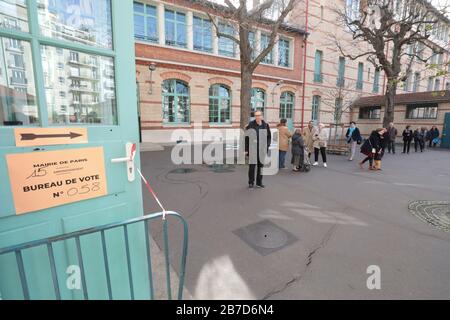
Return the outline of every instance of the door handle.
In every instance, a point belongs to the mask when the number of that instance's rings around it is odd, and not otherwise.
[[[120,158],[111,159],[111,163],[126,163],[127,167],[127,171],[128,181],[131,182],[135,181],[135,167],[134,160],[136,153],[136,151],[137,147],[135,143],[127,143],[125,147],[126,151],[126,157]]]

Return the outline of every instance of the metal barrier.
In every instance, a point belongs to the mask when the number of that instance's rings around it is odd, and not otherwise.
[[[188,228],[187,223],[181,215],[175,212],[168,211],[144,216],[132,219],[122,222],[108,224],[57,236],[29,242],[0,249],[0,256],[14,253],[20,278],[20,284],[22,288],[23,296],[25,300],[30,300],[30,292],[25,271],[25,268],[22,254],[23,250],[45,246],[47,249],[47,253],[50,265],[50,270],[56,299],[61,301],[61,296],[60,287],[58,282],[57,269],[55,261],[54,246],[55,243],[73,239],[76,245],[76,254],[81,272],[81,281],[84,300],[89,299],[86,280],[81,243],[80,238],[88,235],[101,234],[101,241],[104,267],[106,272],[106,276],[108,293],[108,299],[113,300],[111,279],[105,233],[108,230],[118,229],[122,228],[125,241],[128,279],[130,287],[131,299],[135,300],[134,289],[134,285],[131,267],[129,232],[129,226],[141,223],[145,225],[145,244],[147,255],[146,259],[148,268],[149,290],[150,299],[154,300],[154,285],[152,267],[152,261],[150,249],[150,243],[149,222],[158,218],[163,219],[163,234],[165,267],[167,292],[168,301],[172,299],[168,228],[168,223],[167,218],[172,217],[177,219],[182,223],[183,231],[183,241],[180,261],[179,282],[177,299],[182,300],[183,293],[188,243]]]

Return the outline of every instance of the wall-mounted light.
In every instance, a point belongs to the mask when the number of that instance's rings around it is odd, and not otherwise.
[[[151,62],[149,66],[150,76],[150,83],[149,94],[152,95],[153,93],[153,73],[156,69],[156,63],[152,62]]]

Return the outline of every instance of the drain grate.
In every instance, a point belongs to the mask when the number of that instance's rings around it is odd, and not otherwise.
[[[235,167],[234,165],[222,164],[212,164],[214,165],[209,165],[209,167],[212,172],[219,173],[229,173],[234,172]]]
[[[295,236],[268,220],[263,220],[263,221],[238,229],[232,232],[236,235],[248,245],[260,254],[265,256],[283,249],[288,246],[289,246],[298,241],[298,240]]]
[[[197,170],[190,168],[180,168],[173,170],[168,173],[175,174],[187,174],[192,173],[197,171]]]
[[[446,232],[450,232],[450,202],[442,201],[416,201],[409,204],[409,211],[415,216],[434,227]]]

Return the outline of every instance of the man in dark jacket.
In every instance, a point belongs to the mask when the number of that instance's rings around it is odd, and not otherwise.
[[[255,184],[255,168],[257,172],[256,177],[256,185],[259,189],[265,187],[262,182],[263,178],[262,173],[263,164],[268,152],[272,139],[269,125],[263,120],[263,116],[261,111],[254,112],[255,120],[251,121],[246,128],[247,132],[245,140],[245,151],[250,160],[249,167],[249,187],[253,188]],[[261,139],[267,140],[263,142]],[[257,156],[253,153],[256,152]]]
[[[403,131],[402,137],[403,135],[403,138],[404,143],[403,150],[404,155],[405,153],[409,154],[410,150],[411,141],[413,140],[413,131],[411,130],[409,124],[404,131]]]
[[[392,153],[395,154],[395,143],[398,132],[396,128],[394,127],[394,123],[390,123],[388,128],[388,140],[386,141],[387,143],[388,151],[390,154],[392,149]]]
[[[440,133],[436,126],[433,126],[429,132],[429,147],[436,147],[436,143],[432,141],[435,139],[440,137]]]

